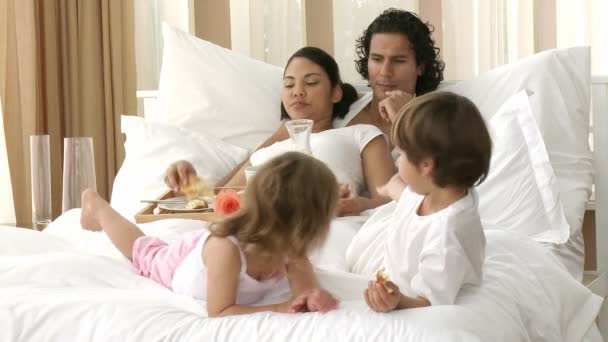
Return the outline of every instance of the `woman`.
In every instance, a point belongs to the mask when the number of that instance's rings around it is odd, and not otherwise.
[[[282,95],[281,116],[284,121],[280,128],[253,153],[249,161],[239,167],[227,182],[221,182],[227,186],[245,185],[244,169],[254,164],[260,164],[276,155],[291,149],[289,137],[284,123],[289,119],[310,119],[314,121],[311,137],[313,155],[326,163],[335,174],[339,182],[348,184],[348,190],[343,189],[338,209],[340,215],[353,215],[386,203],[389,199],[378,194],[377,188],[387,182],[395,171],[390,155],[389,145],[379,129],[370,125],[359,125],[333,130],[333,121],[344,116],[357,97],[357,93],[351,85],[342,83],[337,64],[333,58],[321,49],[310,47],[306,47],[297,51],[288,61],[284,73]],[[165,182],[174,190],[189,179],[190,175],[197,174],[192,165],[186,161],[180,161],[171,165],[166,173]],[[366,190],[370,197],[357,196]]]

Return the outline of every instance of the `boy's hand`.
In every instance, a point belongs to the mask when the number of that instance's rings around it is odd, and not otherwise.
[[[337,307],[337,301],[327,290],[316,288],[305,291],[292,300],[290,306],[290,312],[319,312],[324,313],[334,309]]]
[[[391,281],[387,281],[384,285],[376,281],[370,281],[368,287],[364,292],[365,301],[371,309],[377,312],[388,312],[396,309],[399,303],[401,296],[398,286]],[[388,292],[385,286],[393,290],[391,294]]]
[[[398,173],[393,175],[389,181],[385,184],[377,188],[377,192],[382,196],[388,197],[395,201],[398,201],[400,197],[402,192],[406,186],[405,182],[402,180]]]

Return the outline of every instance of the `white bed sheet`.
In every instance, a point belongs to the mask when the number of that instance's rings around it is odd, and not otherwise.
[[[129,262],[118,254],[103,234],[87,232],[79,229],[77,209],[60,216],[44,233],[14,228],[0,228],[0,341],[157,341],[219,340],[336,341],[371,340],[402,341],[581,341],[591,327],[602,301],[570,276],[552,254],[533,241],[507,232],[488,232],[487,254],[482,287],[462,289],[454,306],[441,306],[379,314],[368,310],[360,297],[368,279],[344,272],[344,250],[361,223],[358,219],[337,221],[324,248],[314,256],[320,282],[341,299],[339,310],[328,313],[284,314],[264,313],[215,319],[206,318],[205,303],[177,295],[150,280],[137,276]],[[186,220],[166,220],[142,226],[146,232],[169,240],[178,238],[181,233],[198,228],[200,223]],[[264,302],[277,301],[288,294],[278,294]]]

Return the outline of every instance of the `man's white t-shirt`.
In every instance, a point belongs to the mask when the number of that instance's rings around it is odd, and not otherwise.
[[[349,112],[342,118],[337,118],[333,120],[333,127],[336,128],[346,127],[354,117],[360,113],[373,99],[373,92],[370,91],[363,94],[358,100],[351,104],[349,108]]]
[[[327,130],[317,133],[312,133],[310,139],[312,153],[314,157],[324,162],[332,171],[339,183],[347,183],[352,191],[356,191],[359,195],[365,190],[366,186],[363,169],[361,153],[370,141],[379,136],[382,136],[382,132],[376,127],[372,125],[354,125],[352,126]],[[292,141],[288,139],[261,149],[253,153],[250,158],[250,162],[254,166],[264,163],[274,157],[293,149]]]
[[[349,111],[343,118],[337,118],[333,120],[333,127],[339,128],[341,127],[345,127],[351,122],[353,118],[357,115],[371,102],[373,98],[373,92],[370,91],[365,93],[356,101],[350,106]],[[392,159],[396,162],[399,156],[397,149],[396,148],[391,151],[391,155]]]
[[[412,297],[423,296],[434,305],[452,304],[461,287],[468,284],[480,285],[482,277],[482,267],[485,254],[485,237],[477,209],[478,199],[474,189],[470,189],[467,195],[441,211],[425,216],[418,215],[417,211],[424,197],[406,188],[401,195],[399,202],[392,202],[378,209],[359,231],[350,244],[346,254],[347,262],[352,272],[373,277],[379,269],[383,268],[390,274],[390,280],[399,286],[401,292]]]

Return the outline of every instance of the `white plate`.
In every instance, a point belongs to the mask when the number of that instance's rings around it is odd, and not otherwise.
[[[209,212],[213,211],[213,198],[209,197],[201,197],[200,199],[204,199],[208,206],[207,208],[194,209],[190,209],[186,208],[188,201],[184,196],[171,198],[167,200],[177,200],[175,201],[183,200],[183,202],[169,203],[159,203],[158,206],[159,208],[176,212]]]

